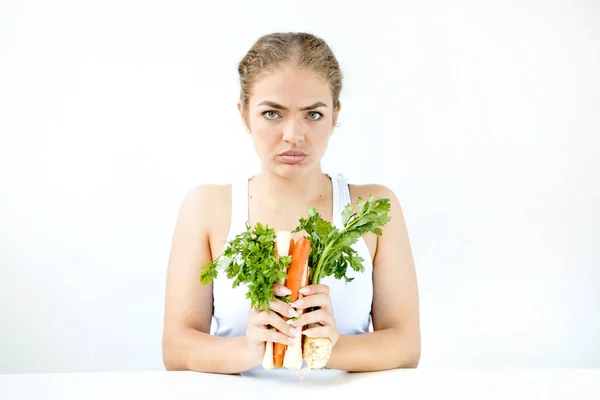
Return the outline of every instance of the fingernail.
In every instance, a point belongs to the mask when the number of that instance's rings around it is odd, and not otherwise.
[[[309,290],[309,288],[307,287],[302,287],[304,288],[300,288],[299,291],[300,293],[304,294],[308,294]]]
[[[289,312],[292,317],[299,317],[300,314],[295,310],[292,308],[290,308]]]
[[[290,331],[290,334],[296,337],[297,335],[298,337],[299,332],[298,330],[294,328],[290,328],[289,333]]]
[[[303,300],[300,299],[290,304],[293,307],[297,307],[302,305],[303,304]]]
[[[281,291],[283,291],[284,295],[288,295],[292,294],[292,292],[289,288],[285,288]]]

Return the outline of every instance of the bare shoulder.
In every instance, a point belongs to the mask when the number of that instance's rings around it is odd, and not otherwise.
[[[223,202],[230,203],[231,185],[217,184],[203,184],[195,187],[188,191],[184,197],[181,206],[181,210],[187,212],[192,212],[195,214],[200,214],[209,215],[214,214],[215,209],[221,208],[227,205]]]
[[[364,238],[370,253],[374,266],[379,266],[383,257],[379,256],[386,247],[392,246],[400,240],[407,236],[403,214],[398,197],[390,187],[380,184],[374,184],[370,184],[354,185],[350,185],[350,192],[354,209],[358,212],[358,207],[357,203],[359,198],[367,200],[372,196],[377,199],[386,198],[390,200],[390,210],[388,214],[391,219],[386,226],[382,228],[382,235],[378,236],[373,233],[367,233]]]
[[[402,209],[399,198],[391,188],[382,184],[365,184],[361,185],[350,185],[350,190],[353,204],[355,208],[359,197],[367,201],[372,196],[377,199],[382,198],[386,198],[390,200],[390,210],[389,215],[397,220],[401,218],[401,224],[404,225],[404,218],[402,214]]]
[[[394,202],[399,202],[397,197],[393,190],[387,186],[382,184],[376,184],[372,183],[370,184],[354,185],[350,185],[350,188],[353,199],[353,203],[355,203],[359,196],[364,199],[368,199],[371,195],[377,198],[387,198]]]
[[[199,232],[207,241],[212,254],[216,250],[217,244],[221,242],[226,234],[230,223],[231,215],[230,211],[231,207],[231,184],[202,184],[193,188],[185,195],[180,208],[178,220],[181,225],[189,230],[199,230]]]

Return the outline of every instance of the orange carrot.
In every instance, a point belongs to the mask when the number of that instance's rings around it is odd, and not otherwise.
[[[298,300],[299,290],[302,287],[305,280],[306,272],[311,246],[310,240],[303,237],[291,246],[291,262],[288,268],[287,273],[288,277],[285,282],[285,286],[292,291],[290,297],[292,301]],[[274,364],[275,368],[282,368],[287,345],[279,343],[274,343]],[[287,321],[287,316],[282,318]]]
[[[283,366],[283,362],[285,351],[286,346],[280,343],[274,343],[274,349],[273,353],[274,361],[274,368],[280,368]],[[295,246],[294,240],[290,238],[290,242],[288,255],[292,256],[292,262],[288,268],[288,275],[290,269],[293,262],[293,250]],[[287,319],[283,316],[284,320]]]
[[[290,296],[292,301],[297,301],[299,294],[299,289],[305,285],[305,274],[307,282],[308,278],[307,276],[308,260],[311,248],[311,244],[309,239],[302,237],[295,243],[292,254],[292,261],[288,270],[288,277],[285,283],[286,287],[290,289],[292,292]]]

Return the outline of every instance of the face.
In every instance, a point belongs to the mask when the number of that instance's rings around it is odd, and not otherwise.
[[[339,111],[333,109],[333,101],[329,85],[320,76],[309,70],[303,70],[291,67],[287,67],[271,74],[256,82],[252,89],[247,110],[243,110],[242,105],[238,104],[243,119],[252,137],[255,149],[261,161],[262,168],[288,178],[296,178],[320,168],[320,163],[327,147],[329,138],[333,132]]]

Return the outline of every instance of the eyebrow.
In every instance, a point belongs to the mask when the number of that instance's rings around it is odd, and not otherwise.
[[[258,106],[266,105],[267,106],[278,109],[284,110],[288,110],[288,108],[281,105],[277,103],[270,101],[264,101],[260,103],[259,102]],[[326,107],[328,106],[324,103],[320,101],[319,101],[311,105],[304,107],[301,108],[300,111],[305,111],[318,108],[319,107]]]

